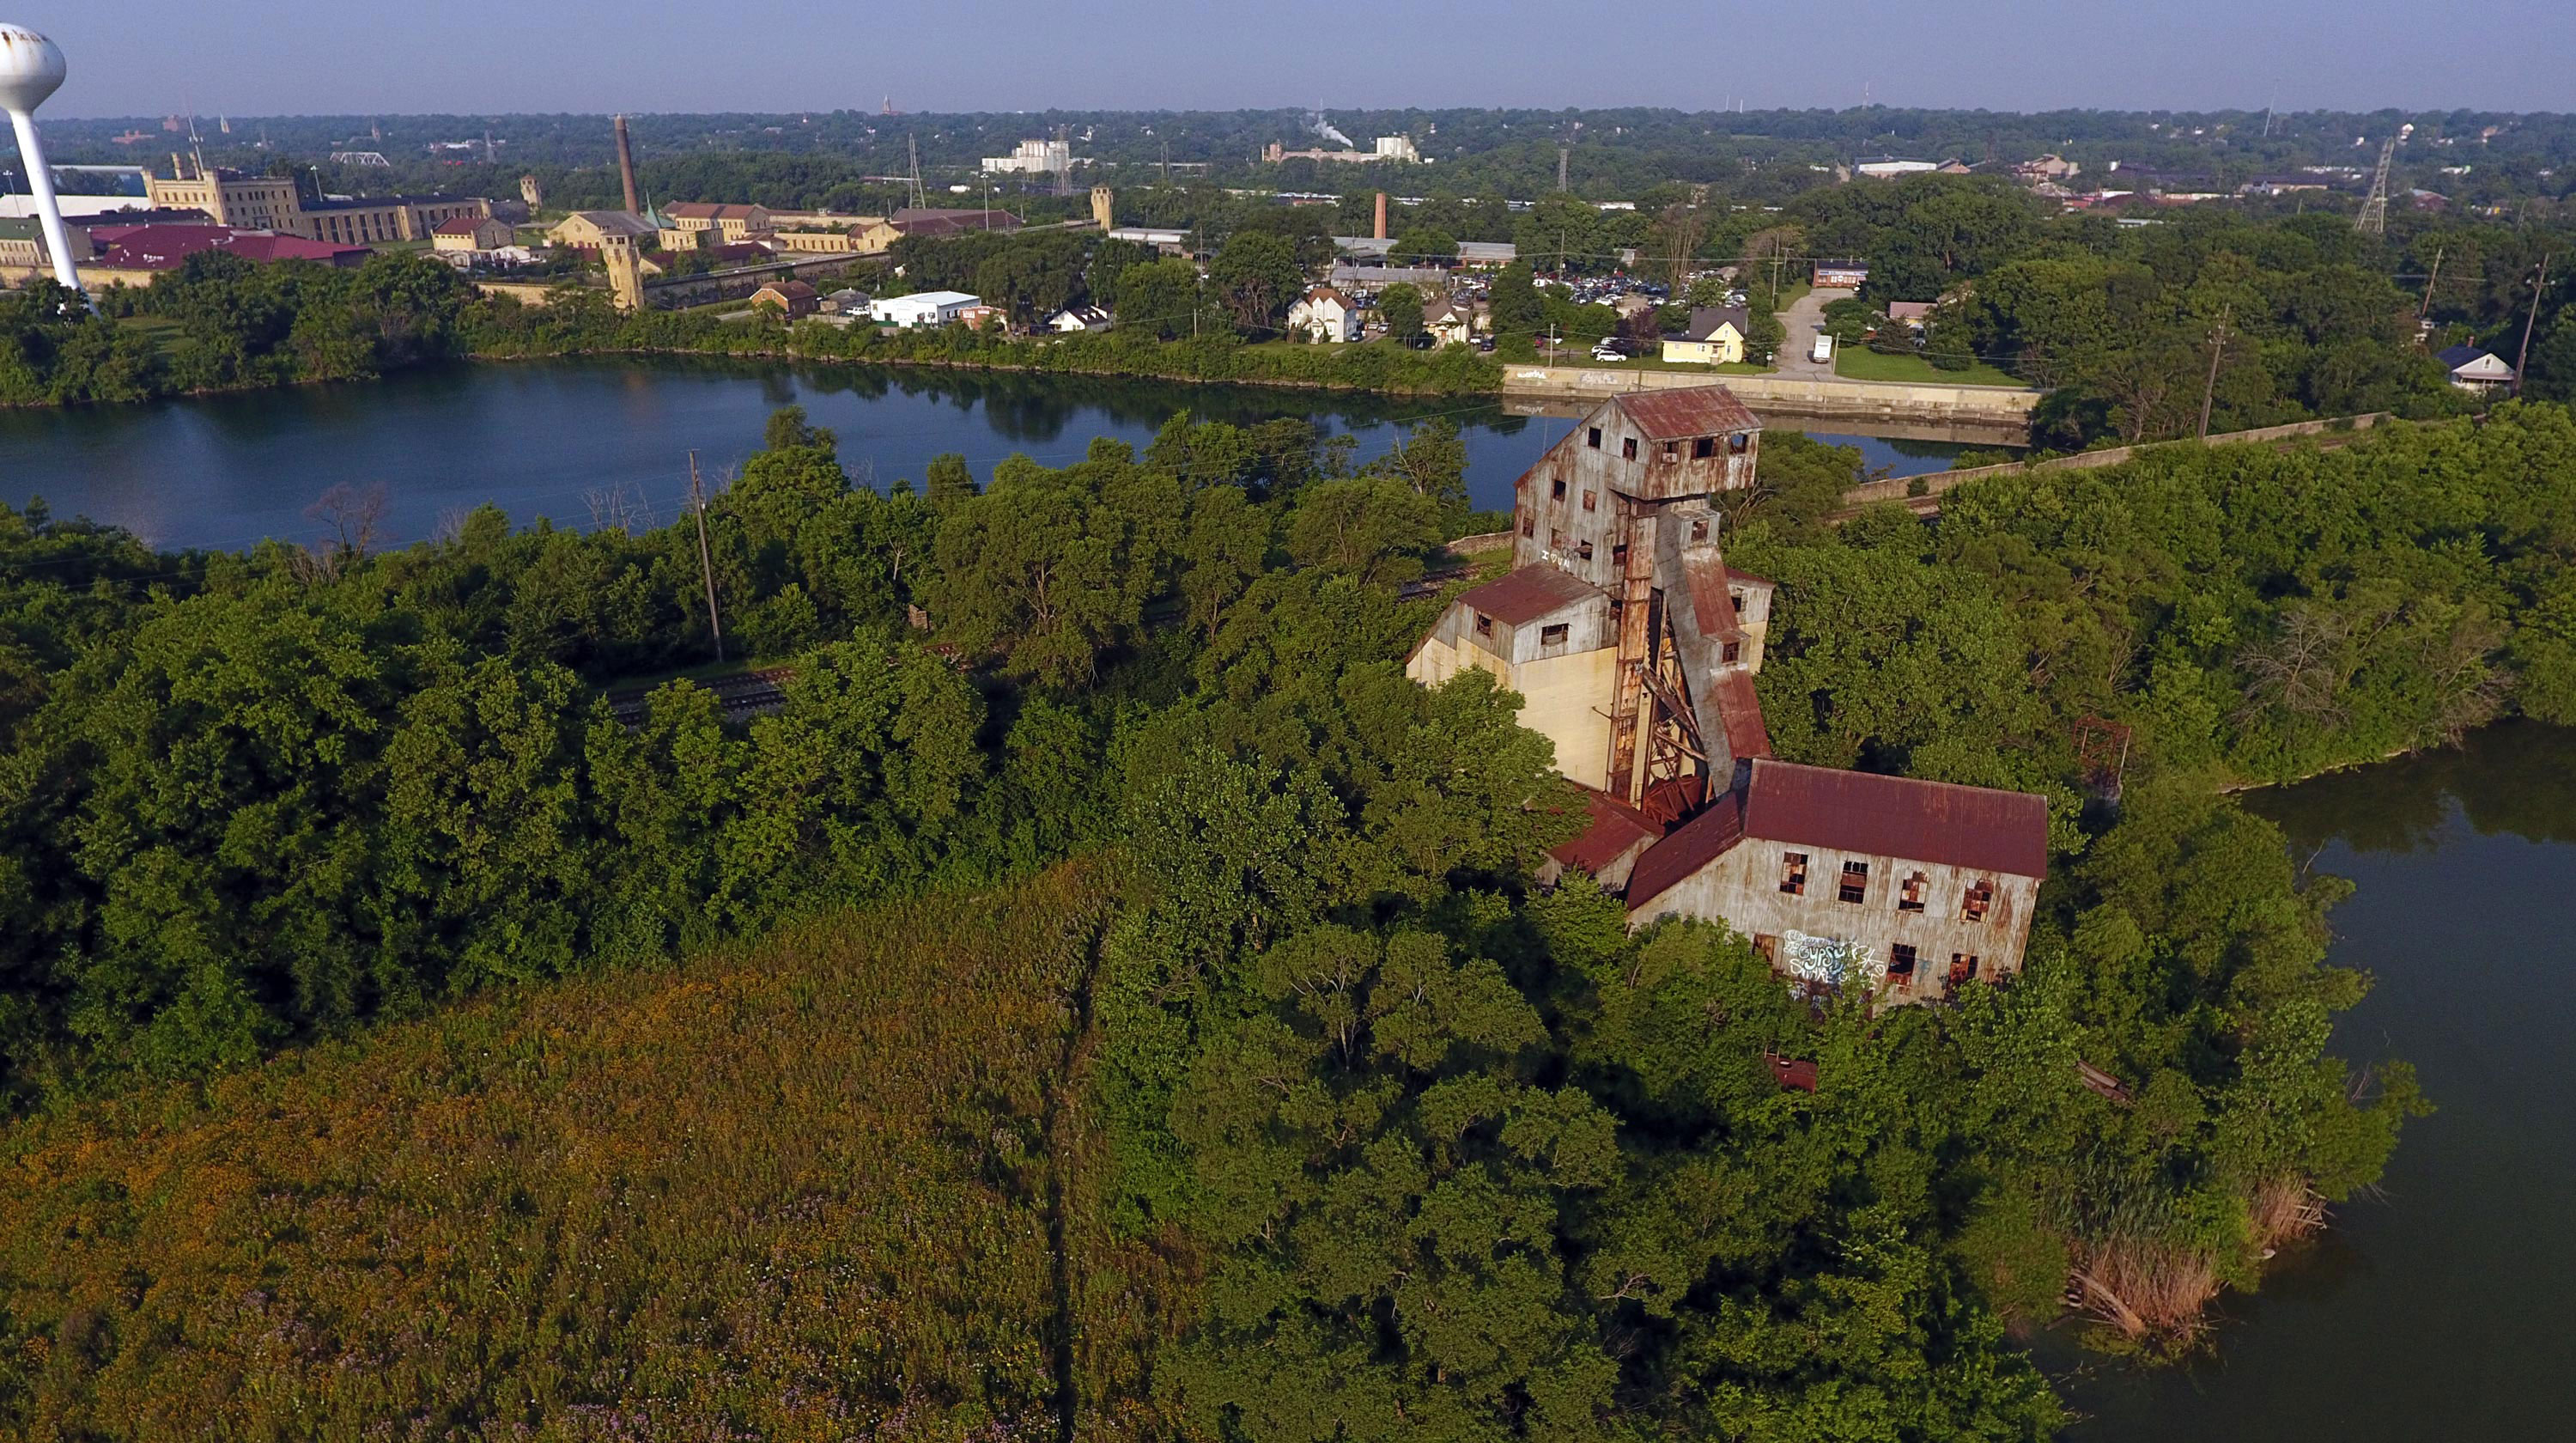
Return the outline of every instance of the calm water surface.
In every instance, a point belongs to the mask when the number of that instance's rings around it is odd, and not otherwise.
[[[2359,891],[2333,913],[2336,963],[2372,972],[2374,992],[2340,1022],[2336,1045],[2353,1061],[2412,1060],[2438,1113],[2409,1123],[2379,1197],[2344,1205],[2325,1239],[2278,1264],[2258,1295],[2232,1303],[2207,1361],[2189,1369],[2147,1373],[2096,1366],[2068,1387],[2075,1404],[2096,1417],[2070,1434],[2070,1443],[2416,1443],[2576,1438],[2576,1225],[2576,1099],[2566,1072],[2575,1025],[2576,733],[2517,722],[2475,735],[2463,750],[2383,765],[2251,798],[2252,806],[2282,824],[2302,861],[2355,880]]]
[[[667,521],[687,494],[690,449],[713,477],[757,449],[767,413],[792,402],[838,433],[844,465],[880,486],[922,475],[931,456],[960,452],[980,477],[1013,452],[1056,466],[1078,460],[1094,435],[1144,444],[1176,410],[1241,424],[1296,415],[1357,438],[1359,461],[1384,453],[1413,421],[1445,414],[1465,427],[1471,494],[1479,507],[1508,509],[1512,481],[1573,424],[1567,419],[1509,416],[1493,401],[1388,398],[1140,381],[707,361],[606,359],[477,365],[408,372],[383,381],[113,407],[0,413],[0,500],[16,506],[41,495],[56,512],[122,524],[161,547],[240,547],[270,536],[306,540],[321,528],[305,511],[334,482],[386,486],[393,541],[427,537],[448,517],[490,501],[523,523],[540,516],[577,528],[593,525],[597,501],[615,492]],[[1833,435],[1864,450],[1868,465],[1901,476],[1942,469],[1960,446]]]

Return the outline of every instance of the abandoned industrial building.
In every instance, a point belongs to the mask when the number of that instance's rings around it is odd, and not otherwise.
[[[1716,496],[1753,486],[1761,424],[1723,385],[1617,396],[1584,417],[1516,483],[1512,571],[1460,595],[1408,657],[1407,675],[1428,686],[1479,668],[1525,699],[1520,723],[1553,742],[1558,771],[1588,791],[1588,827],[1552,854],[1548,877],[1578,868],[1625,897],[1632,928],[1672,915],[1724,921],[1750,938],[1780,971],[1811,985],[1862,987],[1889,1003],[1941,1000],[1969,981],[2010,976],[2020,968],[2047,856],[2047,801],[2030,794],[1791,764],[1773,758],[1753,680],[1762,663],[1775,586],[1724,564]]]

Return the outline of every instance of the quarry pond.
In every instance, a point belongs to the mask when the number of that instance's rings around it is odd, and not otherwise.
[[[1242,424],[1296,415],[1355,438],[1360,462],[1385,452],[1413,421],[1444,415],[1463,427],[1472,497],[1478,508],[1509,509],[1512,481],[1573,423],[1567,418],[1508,414],[1498,398],[1382,398],[1344,393],[1063,376],[681,359],[605,358],[460,365],[404,372],[379,381],[285,388],[129,405],[0,410],[0,500],[16,507],[41,496],[56,515],[119,523],[161,548],[237,548],[271,537],[305,542],[322,531],[305,511],[332,484],[384,485],[391,542],[425,539],[447,518],[491,501],[523,525],[539,517],[586,530],[607,497],[671,520],[687,493],[689,450],[716,476],[758,449],[767,413],[792,402],[839,435],[842,463],[861,481],[919,480],[933,455],[961,453],[979,477],[1015,451],[1050,466],[1075,462],[1095,435],[1144,444],[1176,411]],[[1844,423],[1816,425],[1816,436],[1862,447],[1869,468],[1903,476],[1945,469],[1962,445],[1834,434]]]
[[[2409,1059],[2439,1112],[2409,1125],[2379,1193],[2341,1207],[2324,1238],[2281,1258],[2259,1294],[2226,1301],[2209,1351],[2195,1363],[2150,1372],[2080,1354],[2057,1332],[2035,1345],[2084,1419],[2066,1436],[2081,1443],[2306,1443],[2560,1436],[2576,1396],[2576,1332],[2565,1325],[2563,1300],[2576,1294],[2576,1236],[2556,1211],[2576,1190],[2576,1100],[2559,1068],[2576,1026],[2576,952],[2560,910],[2576,892],[2576,733],[2511,722],[2473,735],[2463,747],[2249,796],[2249,805],[2281,825],[2299,862],[2360,884],[2335,915],[2335,962],[2374,973],[2375,991],[2339,1022],[2335,1051],[2357,1063]],[[1383,453],[1412,422],[1446,416],[1462,425],[1473,502],[1506,509],[1514,478],[1574,423],[1561,417],[1513,415],[1495,398],[1405,398],[1100,379],[670,360],[610,359],[451,366],[366,382],[134,405],[0,412],[0,501],[121,524],[162,548],[225,548],[321,534],[306,508],[336,483],[387,488],[386,542],[419,540],[480,503],[586,530],[608,504],[669,521],[687,493],[690,451],[717,476],[757,449],[769,410],[792,402],[839,435],[843,465],[864,482],[920,479],[931,456],[960,452],[980,478],[1010,453],[1062,466],[1103,435],[1142,445],[1177,410],[1240,424],[1294,415],[1355,438],[1357,460]],[[1959,444],[1848,436],[1820,423],[1810,434],[1862,447],[1868,468],[1899,476],[1944,470]]]

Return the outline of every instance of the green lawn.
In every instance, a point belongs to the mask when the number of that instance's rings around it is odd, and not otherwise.
[[[159,316],[132,316],[121,318],[117,324],[148,338],[154,345],[158,353],[166,357],[188,344],[182,325],[175,319]]]
[[[1862,347],[1837,348],[1834,367],[1839,376],[1854,380],[1947,385],[1979,385],[2024,388],[2021,382],[2007,373],[1979,361],[1962,370],[1942,370],[1919,355],[1878,353]]]

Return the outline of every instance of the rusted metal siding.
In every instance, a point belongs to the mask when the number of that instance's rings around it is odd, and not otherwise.
[[[1846,852],[1746,837],[1642,903],[1633,897],[1654,861],[1651,849],[1632,873],[1632,929],[1669,916],[1720,919],[1750,938],[1776,938],[1791,931],[1858,942],[1884,969],[1897,943],[1916,947],[1917,965],[1910,986],[1887,986],[1882,1000],[1897,1003],[1938,1000],[1949,995],[1948,974],[1954,953],[1978,957],[1977,979],[1987,980],[2015,975],[2022,965],[2039,886],[2037,878],[1970,870],[1877,854]],[[1866,899],[1856,904],[1837,900],[1843,865],[1852,860],[1869,865]],[[1794,896],[1780,891],[1784,855],[1801,851],[1807,856],[1805,893]],[[1961,905],[1973,883],[1990,883],[1993,897],[1984,921],[1965,921]],[[1905,880],[1918,872],[1924,876],[1925,911],[1914,914],[1898,910]]]

